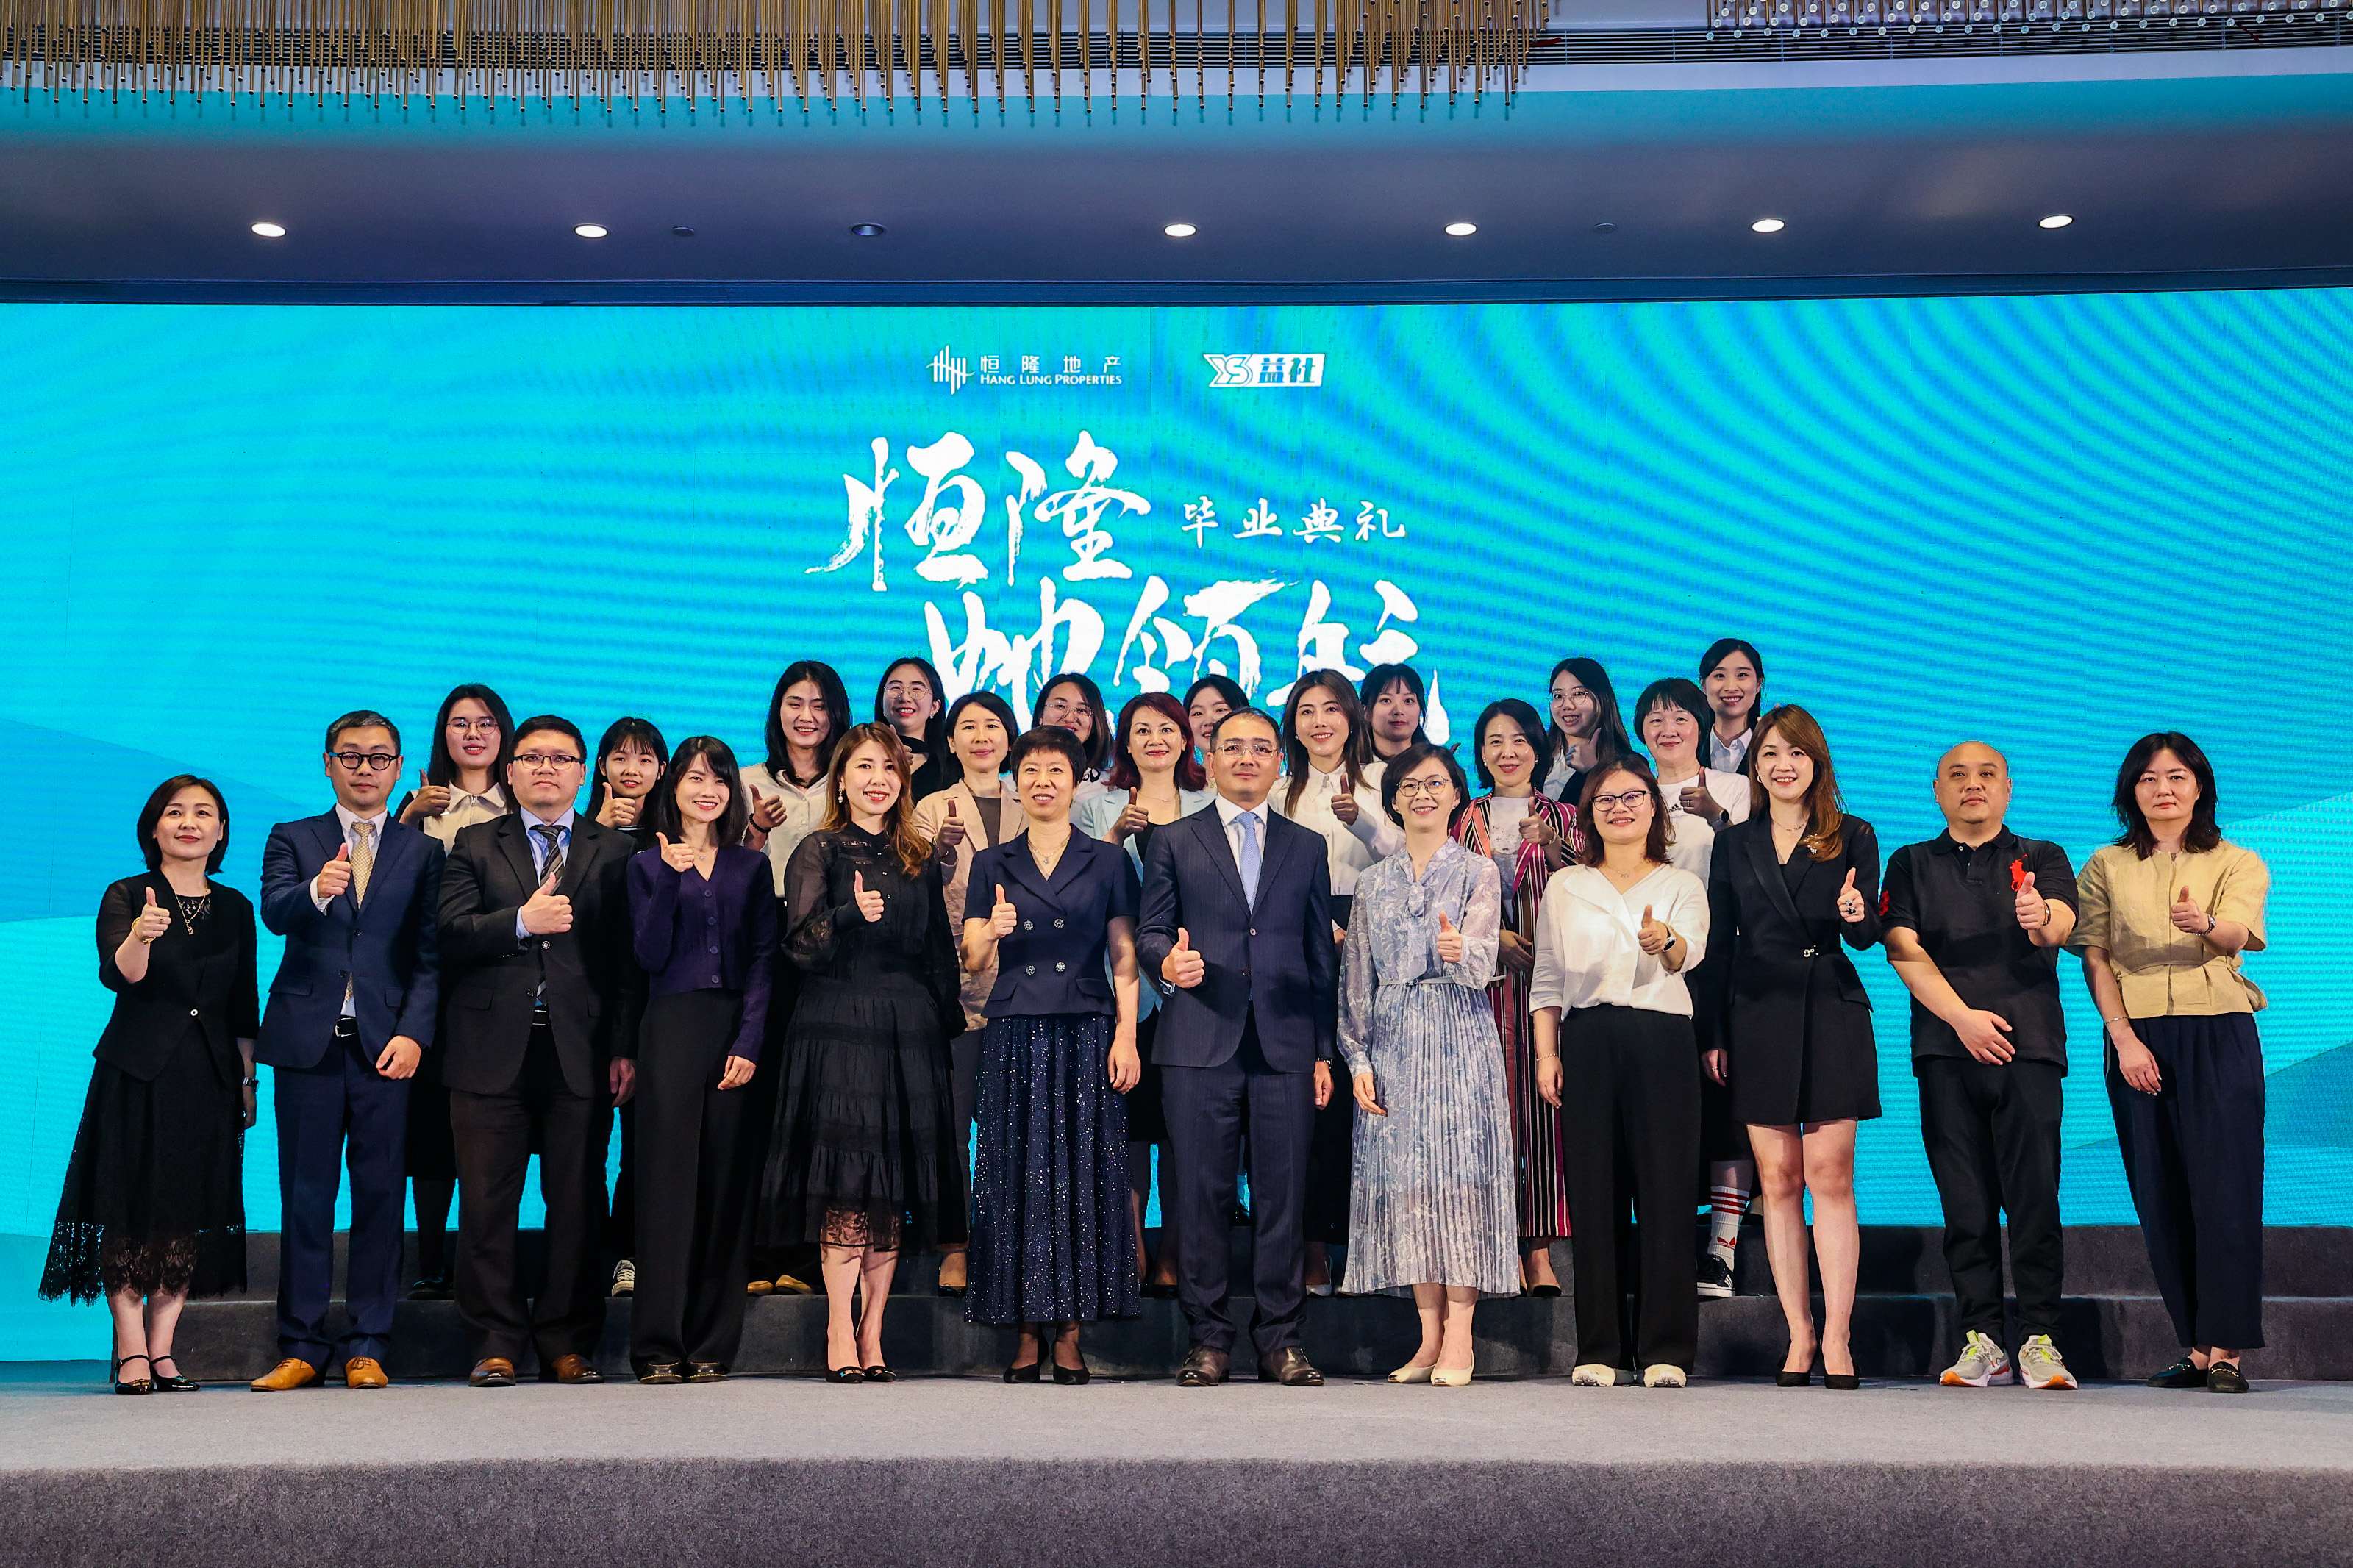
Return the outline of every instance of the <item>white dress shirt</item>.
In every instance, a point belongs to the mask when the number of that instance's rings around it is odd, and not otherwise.
[[[1355,824],[1343,823],[1332,811],[1332,801],[1346,784],[1345,768],[1324,773],[1310,766],[1295,808],[1285,806],[1291,784],[1288,776],[1277,782],[1269,805],[1291,820],[1317,833],[1326,843],[1331,890],[1334,897],[1353,897],[1358,876],[1404,847],[1404,832],[1381,808],[1381,787],[1386,763],[1377,760],[1362,768],[1363,784],[1353,792],[1358,809]]]
[[[1672,865],[1661,867],[1623,894],[1598,868],[1573,865],[1550,876],[1536,931],[1535,961],[1530,991],[1531,1011],[1549,1007],[1566,1011],[1605,1004],[1690,1016],[1694,1011],[1685,978],[1704,955],[1710,916],[1705,886],[1690,872]],[[1642,912],[1646,907],[1686,943],[1680,970],[1671,970],[1657,957],[1642,952],[1638,940]]]
[[[388,809],[363,819],[339,803],[333,809],[341,828],[343,845],[355,855],[358,851],[360,836],[353,831],[353,824],[364,822],[370,825],[369,839],[371,854],[380,854],[385,828],[389,819]],[[318,877],[314,875],[311,887],[311,897],[315,908],[323,914],[332,901],[321,894]],[[341,1016],[354,1016],[355,1011],[352,994],[348,984]]]
[[[1749,726],[1736,740],[1726,742],[1717,735],[1712,724],[1706,732],[1703,751],[1703,759],[1708,766],[1728,772],[1738,773],[1744,769],[1746,757],[1756,734],[1756,727],[1753,718]]]
[[[1262,876],[1271,802],[1262,802],[1256,807],[1245,808],[1219,794],[1214,802],[1239,872],[1244,839],[1244,830],[1238,825],[1241,817],[1247,816],[1253,818]],[[1254,907],[1257,889],[1246,884],[1245,889]]]
[[[463,828],[506,814],[507,803],[502,787],[493,781],[483,795],[468,794],[455,782],[446,787],[450,790],[449,803],[443,812],[419,819],[418,827],[441,843],[445,850],[454,848],[455,838]]]
[[[829,782],[825,775],[804,786],[771,773],[764,763],[753,763],[741,768],[742,780],[748,792],[748,804],[755,805],[763,795],[781,797],[786,806],[784,820],[767,835],[765,851],[770,860],[776,894],[781,900],[785,892],[786,865],[795,847],[824,822]]]
[[[548,847],[545,840],[534,829],[543,826],[555,826],[558,830],[554,846],[560,851],[567,851],[575,816],[575,810],[568,805],[557,819],[543,819],[526,808],[518,812],[517,816],[524,830],[533,857],[536,874],[543,879],[548,863]],[[527,942],[531,934],[524,925],[519,906],[514,925],[518,942]]]

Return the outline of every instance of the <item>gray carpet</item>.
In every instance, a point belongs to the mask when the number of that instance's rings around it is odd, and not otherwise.
[[[53,1368],[0,1384],[0,1553],[10,1563],[351,1563],[774,1564],[837,1558],[868,1563],[1221,1564],[1358,1562],[1670,1563],[2077,1565],[2342,1563],[2353,1558],[2353,1386],[2269,1384],[2242,1398],[2100,1385],[2070,1394],[1883,1383],[1849,1394],[1720,1384],[1679,1392],[1575,1389],[1557,1380],[1482,1383],[1455,1391],[1342,1380],[1321,1391],[1237,1385],[1184,1392],[1163,1381],[1032,1388],[945,1377],[847,1389],[804,1379],[743,1378],[719,1387],[473,1390],[451,1384],[121,1399],[93,1392],[97,1368]]]

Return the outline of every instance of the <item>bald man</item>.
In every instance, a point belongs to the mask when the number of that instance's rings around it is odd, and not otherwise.
[[[2074,877],[2065,852],[2056,844],[2021,837],[2005,826],[2012,788],[2006,759],[1990,746],[1971,741],[1954,747],[1937,762],[1933,790],[1947,828],[1933,841],[1900,847],[1889,859],[1883,884],[1883,936],[1891,963],[1912,994],[1912,1044],[1924,1138],[1946,1217],[1945,1248],[1964,1336],[1960,1359],[1941,1378],[1945,1385],[1982,1387],[2013,1373],[2004,1343],[2000,1218],[2007,1213],[2012,1282],[2020,1305],[2015,1380],[2034,1388],[2076,1387],[2053,1341],[2062,1296],[2063,1247],[2058,1198],[2063,1082],[2067,1062],[2056,957],[2076,921]]]

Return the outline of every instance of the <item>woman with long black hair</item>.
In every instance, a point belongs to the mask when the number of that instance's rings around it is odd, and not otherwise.
[[[1609,676],[1598,660],[1573,656],[1555,665],[1548,686],[1552,723],[1547,733],[1546,766],[1541,788],[1546,795],[1573,805],[1577,798],[1585,773],[1604,762],[1634,751]]]
[[[1052,677],[1041,689],[1036,711],[1036,723],[1067,730],[1079,739],[1086,763],[1078,783],[1077,804],[1083,804],[1107,792],[1104,781],[1113,747],[1113,726],[1100,689],[1092,679],[1079,672],[1064,672]]]
[[[873,721],[891,726],[917,760],[913,799],[916,802],[955,783],[959,772],[948,750],[944,710],[946,699],[939,672],[926,658],[906,656],[889,664],[878,684],[873,707]]]
[[[651,803],[670,757],[668,746],[658,727],[647,719],[625,716],[609,725],[596,745],[586,813],[593,820],[630,835],[641,851],[654,847]],[[637,1138],[638,1097],[633,1095],[615,1108],[621,1151],[611,1193],[605,1242],[615,1259],[609,1294],[617,1297],[633,1295],[636,1282]]]

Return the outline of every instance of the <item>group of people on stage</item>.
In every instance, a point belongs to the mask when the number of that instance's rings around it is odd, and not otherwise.
[[[1682,1386],[1696,1359],[1699,1300],[1733,1293],[1735,1246],[1753,1195],[1789,1336],[1780,1383],[1853,1387],[1856,1124],[1881,1114],[1870,1005],[1852,953],[1880,945],[1911,994],[1912,1058],[1965,1342],[1946,1384],[2075,1386],[2060,1350],[2061,950],[2078,953],[2106,1033],[2106,1087],[2152,1265],[2185,1354],[2153,1383],[2243,1391],[2239,1353],[2261,1345],[2263,1066],[2241,953],[2263,947],[2265,867],[2219,834],[2212,768],[2187,735],[2148,734],[2122,759],[2112,803],[2122,834],[2076,871],[2061,847],[2012,830],[2007,763],[1979,741],[1952,745],[1928,779],[1947,830],[1883,859],[1872,825],[1845,811],[1827,737],[1801,706],[1765,706],[1763,657],[1728,638],[1622,709],[1600,664],[1562,659],[1544,713],[1512,697],[1480,712],[1462,760],[1423,736],[1424,684],[1409,666],[1303,675],[1273,714],[1220,674],[1109,710],[1082,673],[1049,680],[1029,730],[991,692],[954,699],[924,659],[892,663],[862,723],[827,663],[795,662],[776,680],[759,759],[623,717],[595,744],[560,714],[517,721],[484,685],[448,693],[415,789],[396,724],[362,709],[325,729],[327,811],[270,830],[257,907],[286,951],[261,1005],[254,902],[216,880],[230,827],[221,791],[186,774],[157,785],[135,827],[146,870],[109,887],[97,915],[100,979],[116,994],[65,1184],[43,1293],[109,1301],[120,1392],[191,1389],[171,1353],[182,1303],[244,1284],[240,1139],[256,1120],[257,1065],[272,1067],[281,1192],[278,1364],[254,1388],[384,1384],[413,1185],[427,1295],[454,1295],[473,1345],[475,1386],[593,1382],[607,1295],[630,1295],[630,1365],[650,1384],[725,1378],[753,1293],[824,1290],[830,1381],[890,1381],[881,1322],[901,1255],[931,1250],[971,1321],[1018,1329],[1007,1382],[1085,1383],[1082,1330],[1174,1294],[1191,1329],[1180,1386],[1221,1384],[1243,1339],[1262,1381],[1320,1384],[1300,1338],[1306,1299],[1334,1291],[1411,1299],[1421,1342],[1390,1381],[1459,1386],[1473,1373],[1472,1309],[1482,1297],[1561,1294],[1553,1244],[1573,1258],[1578,1384]],[[348,1330],[329,1330],[337,1191],[349,1170]],[[533,1153],[545,1205],[543,1254],[525,1275],[517,1220]],[[1251,1321],[1235,1321],[1229,1228],[1253,1228]],[[2021,1332],[2003,1343],[2003,1216]],[[1155,1146],[1164,1226],[1146,1255]],[[617,1109],[619,1179],[605,1183]]]

